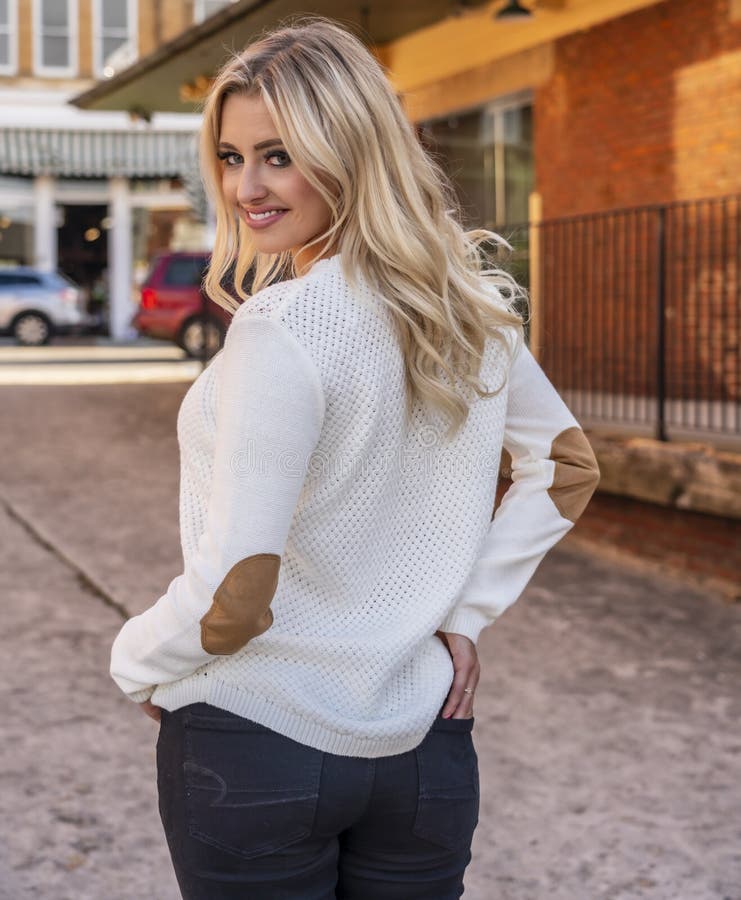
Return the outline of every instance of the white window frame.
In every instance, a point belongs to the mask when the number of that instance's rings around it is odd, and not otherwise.
[[[8,62],[4,63],[0,62],[0,74],[5,75],[17,75],[18,65],[18,0],[7,0],[8,8],[8,20],[7,24],[0,23],[0,32],[7,34],[8,40]]]
[[[493,129],[493,139],[495,159],[495,222],[506,222],[506,202],[504,154],[504,124],[503,115],[506,110],[519,109],[525,106],[534,107],[534,93],[530,88],[519,91],[496,99],[485,105],[486,113],[491,117]]]
[[[199,23],[203,21],[206,17],[205,12],[205,0],[194,0],[194,22]],[[229,0],[229,2],[225,2],[223,8],[227,8],[232,3],[236,0]]]
[[[102,9],[103,0],[92,0],[92,30],[93,52],[93,65],[95,75],[100,78],[104,77],[103,70],[105,61],[102,55],[102,44],[103,40],[102,25],[103,20]],[[132,44],[137,58],[138,54],[138,5],[137,0],[118,0],[127,3],[127,12],[128,30],[126,42]]]
[[[504,151],[503,116],[505,111],[529,106],[534,109],[534,90],[526,88],[480,104],[458,108],[423,121],[422,126],[458,116],[474,113],[479,113],[489,121],[491,128],[491,153],[484,158],[484,170],[493,165],[494,173],[493,181],[494,189],[491,206],[487,196],[484,222],[480,223],[482,227],[507,224],[505,212],[506,208],[505,172],[503,156]]]
[[[66,77],[74,77],[78,75],[79,69],[78,10],[78,0],[66,0],[68,12],[68,31],[70,65],[66,67],[58,66],[45,66],[42,62],[43,39],[42,24],[42,0],[33,0],[34,63],[34,73],[41,76]]]

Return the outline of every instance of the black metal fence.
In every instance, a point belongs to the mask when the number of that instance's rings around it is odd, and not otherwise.
[[[641,207],[544,221],[536,225],[505,226],[497,229],[515,248],[505,266],[527,286],[532,265],[538,276],[536,323],[541,364],[577,417],[591,423],[650,426],[657,438],[665,440],[680,433],[741,436],[741,195],[723,198]],[[531,259],[530,235],[535,235],[536,258]]]

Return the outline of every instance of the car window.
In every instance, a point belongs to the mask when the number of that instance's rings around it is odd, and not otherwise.
[[[41,279],[33,275],[22,273],[4,273],[0,272],[0,287],[15,286],[37,286],[41,284]]]
[[[203,271],[207,261],[203,258],[175,258],[170,260],[163,279],[163,284],[170,286],[196,286],[201,283]]]
[[[61,272],[58,272],[53,275],[54,282],[64,287],[71,287],[76,289],[80,287],[75,281],[65,274]]]

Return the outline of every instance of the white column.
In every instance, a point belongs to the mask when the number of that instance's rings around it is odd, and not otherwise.
[[[57,238],[56,215],[54,196],[54,178],[44,175],[35,177],[34,188],[35,222],[34,235],[34,250],[35,266],[43,271],[55,271],[57,267]]]
[[[132,263],[132,218],[127,178],[115,177],[109,181],[110,195],[109,214],[112,220],[112,226],[109,230],[109,329],[111,338],[115,340],[133,340],[137,334],[130,321],[135,310],[132,301],[133,278]]]

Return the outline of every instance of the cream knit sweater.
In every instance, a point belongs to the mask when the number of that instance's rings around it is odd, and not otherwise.
[[[475,400],[463,430],[447,446],[443,440],[445,421],[419,403],[406,423],[403,358],[388,309],[366,285],[350,286],[337,255],[317,262],[306,276],[261,290],[235,313],[223,349],[185,394],[176,424],[181,456],[180,515],[183,567],[154,606],[125,623],[112,648],[111,675],[132,700],[148,699],[169,711],[200,700],[256,721],[309,746],[337,754],[372,758],[404,752],[420,744],[448,693],[454,672],[450,655],[435,630],[457,632],[473,639],[519,597],[546,552],[571,528],[596,486],[599,470],[580,427],[525,346],[520,346],[505,387],[494,399]],[[490,390],[503,382],[509,357],[493,339],[487,346],[481,376]],[[513,483],[491,521],[502,445],[511,453]]]

